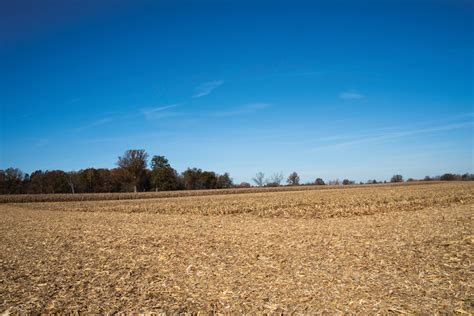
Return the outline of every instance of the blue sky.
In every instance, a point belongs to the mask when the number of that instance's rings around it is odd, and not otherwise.
[[[1,1],[0,20],[0,169],[15,165],[27,173],[37,169],[77,170],[88,167],[114,167],[118,156],[129,148],[143,148],[150,154],[165,155],[178,171],[194,166],[219,172],[229,171],[236,182],[249,181],[258,170],[267,173],[297,171],[303,180],[346,178],[357,180],[386,179],[397,172],[409,178],[448,172],[474,172],[473,151],[474,112],[473,105],[473,26],[474,6],[472,1],[440,1],[280,1],[26,1]]]

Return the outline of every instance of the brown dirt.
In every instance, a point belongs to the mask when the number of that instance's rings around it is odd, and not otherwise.
[[[474,313],[473,282],[473,184],[443,184],[438,191],[435,185],[412,193],[414,187],[399,187],[389,192],[341,190],[327,197],[319,191],[308,192],[302,197],[300,192],[268,193],[206,198],[213,201],[207,207],[236,205],[249,200],[256,206],[256,211],[220,215],[210,212],[185,214],[181,212],[162,214],[149,209],[154,201],[132,201],[120,210],[116,210],[116,201],[96,202],[99,211],[93,211],[79,202],[0,205],[0,310],[13,313],[64,312],[78,311],[94,313],[117,312],[203,312],[272,313],[390,313]],[[295,200],[305,200],[307,209],[324,202],[321,212],[333,215],[301,217]],[[361,202],[380,201],[388,199],[386,204],[375,204],[381,210],[368,213],[350,212],[350,208],[365,207]],[[259,212],[258,208],[266,210],[265,203],[277,203],[284,212]],[[186,198],[177,199],[169,206],[192,205]],[[205,203],[206,197],[195,198],[195,204]],[[139,212],[126,212],[127,207],[136,207]],[[352,206],[340,208],[339,200]],[[383,205],[395,205],[383,210]],[[407,212],[410,205],[418,206]]]

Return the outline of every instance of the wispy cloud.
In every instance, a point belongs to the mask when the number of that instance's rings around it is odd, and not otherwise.
[[[169,113],[169,111],[166,111],[166,110],[180,106],[180,104],[172,104],[168,105],[150,108],[144,108],[139,111],[148,119],[151,119],[162,116],[165,113]]]
[[[193,96],[193,98],[199,98],[205,96],[209,94],[214,90],[220,86],[225,82],[222,81],[213,81],[209,82],[203,83],[195,88],[195,92]]]
[[[173,111],[169,111],[169,109],[172,109],[181,106],[181,104],[170,104],[172,105],[167,105],[158,107],[150,108],[145,108],[141,110],[141,112],[145,117],[148,120],[153,120],[170,117],[183,116],[188,115],[188,113],[179,112]]]
[[[156,120],[166,118],[174,117],[178,117],[190,115],[189,113],[168,111],[170,112],[157,112],[147,117],[147,119],[152,120]]]
[[[113,117],[105,117],[101,119],[100,119],[88,124],[75,128],[75,131],[78,132],[82,131],[99,126],[110,122],[113,121]]]
[[[347,90],[349,91],[341,92],[339,95],[340,98],[344,100],[352,100],[361,99],[365,97],[366,96],[354,90]]]
[[[326,145],[320,146],[316,148],[313,148],[313,151],[317,151],[321,149],[334,148],[341,148],[349,146],[356,145],[363,143],[380,142],[389,141],[420,134],[441,132],[444,131],[449,131],[474,127],[474,122],[461,122],[439,126],[407,130],[396,131],[392,132],[380,133],[369,134],[353,137],[344,141]]]
[[[216,116],[231,116],[245,114],[251,113],[262,110],[266,109],[272,106],[271,104],[267,103],[251,103],[235,108],[234,108],[228,111],[224,111],[216,112],[213,114]]]
[[[169,105],[163,106],[151,108],[145,108],[141,110],[142,113],[146,115],[153,114],[151,113],[161,112],[171,108],[174,108],[180,105],[181,104],[173,104]]]
[[[102,118],[74,129],[75,132],[79,132],[103,125],[114,121],[115,122],[119,121],[124,122],[143,117],[147,120],[162,119],[160,118],[179,116],[188,115],[188,113],[169,111],[169,110],[180,106],[182,104],[172,104],[156,107],[152,107],[144,108],[128,113],[113,112],[104,114],[105,115],[109,115]]]

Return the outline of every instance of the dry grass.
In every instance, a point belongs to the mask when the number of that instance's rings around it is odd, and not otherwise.
[[[189,312],[210,311],[246,313],[368,313],[473,313],[473,236],[474,185],[470,183],[445,183],[436,185],[404,186],[319,191],[275,192],[199,197],[165,198],[150,200],[88,202],[0,204],[0,269],[2,276],[0,284],[0,310],[16,313],[65,312],[75,311],[97,313],[125,311],[130,312]]]
[[[360,188],[369,187],[374,188],[388,186],[406,186],[435,184],[439,184],[439,181],[430,181],[428,182],[391,183],[386,184],[366,185],[349,185],[343,187],[339,185],[329,185],[319,186],[315,185],[293,186],[269,187],[236,188],[228,189],[196,190],[173,191],[126,193],[90,193],[68,194],[28,194],[0,195],[0,203],[18,203],[41,202],[55,202],[78,201],[92,201],[115,200],[123,200],[150,199],[176,197],[189,197],[200,196],[257,193],[273,192],[292,191],[321,190],[326,190],[346,188]]]
[[[316,190],[271,192],[244,194],[230,194],[210,196],[181,197],[137,200],[109,201],[74,201],[66,203],[47,202],[41,203],[25,203],[18,206],[26,209],[68,211],[109,212],[120,212],[133,213],[142,212],[164,214],[228,215],[248,214],[265,217],[304,217],[323,218],[358,215],[368,215],[382,212],[401,211],[412,211],[435,205],[446,206],[457,203],[464,204],[474,201],[474,183],[464,182],[456,183],[439,183],[435,185],[362,187],[327,190],[320,191]]]

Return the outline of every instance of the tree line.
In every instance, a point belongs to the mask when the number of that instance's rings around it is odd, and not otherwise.
[[[133,149],[125,152],[117,161],[117,167],[112,169],[102,168],[90,168],[67,172],[60,170],[51,170],[47,171],[37,170],[30,174],[23,173],[19,168],[8,168],[0,171],[0,194],[30,194],[53,193],[95,193],[118,192],[158,191],[209,189],[218,189],[236,187],[251,187],[251,183],[245,182],[236,185],[228,173],[221,174],[211,171],[207,171],[197,168],[189,168],[179,174],[171,165],[165,156],[154,155],[148,164],[148,154],[143,149]],[[326,182],[321,178],[317,178],[312,182],[301,184],[298,172],[292,172],[287,177],[286,184],[291,186],[304,185],[352,185],[357,183],[353,180],[345,179],[341,181],[337,179]],[[258,172],[252,179],[255,185],[260,187],[264,186],[271,187],[283,185],[284,176],[282,172],[275,173],[267,178],[263,172]],[[426,176],[422,181],[455,181],[474,180],[474,175],[467,173],[463,175],[448,173],[434,177]],[[389,182],[396,183],[405,181],[402,175],[397,174],[392,177]],[[374,179],[358,184],[368,184],[387,183],[387,181],[378,181]],[[409,177],[406,182],[419,181]]]
[[[90,168],[67,172],[60,170],[35,171],[30,174],[24,173],[19,168],[8,168],[0,171],[0,194],[30,194],[53,193],[95,193],[118,192],[158,191],[208,189],[233,188],[233,181],[228,173],[221,174],[211,171],[207,171],[197,168],[190,168],[179,174],[170,164],[166,157],[156,155],[151,158],[150,164],[148,164],[148,154],[142,149],[137,150],[127,150],[117,161],[117,168],[110,169],[104,168]]]
[[[458,174],[446,173],[444,175],[432,177],[428,176],[418,180],[417,179],[409,178],[405,182],[420,181],[474,181],[474,174],[466,173],[462,175]],[[252,179],[256,186],[268,186],[270,187],[283,185],[282,184],[284,177],[282,173],[276,173],[266,179],[264,172],[258,172]],[[296,185],[326,185],[326,183],[322,178],[318,178],[313,182],[309,182],[304,184],[300,184],[300,178],[297,172],[292,172],[288,177],[286,181],[287,185],[293,186]],[[327,184],[332,185],[352,185],[357,184],[354,180],[345,179],[341,181],[338,179],[330,180]],[[400,183],[405,181],[402,175],[397,174],[392,176],[389,182],[392,183]],[[359,182],[358,184],[371,184],[388,183],[388,181],[377,181],[376,179],[372,179],[365,182]]]

